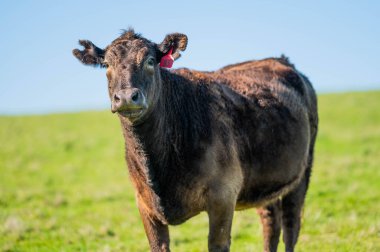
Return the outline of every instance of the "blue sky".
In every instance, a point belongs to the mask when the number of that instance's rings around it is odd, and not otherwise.
[[[71,54],[72,49],[78,47],[77,39],[89,39],[100,47],[104,47],[120,34],[121,29],[132,27],[147,38],[159,43],[167,33],[178,32],[187,34],[189,38],[188,47],[181,58],[175,62],[175,67],[185,67],[201,70],[213,70],[228,64],[251,59],[257,59],[285,54],[298,68],[310,78],[319,93],[359,90],[380,89],[380,1],[213,1],[108,1],[18,1],[2,0],[0,4],[0,54],[2,58],[0,62],[0,114],[23,114],[48,113],[100,109],[107,109],[111,106],[108,98],[105,73],[103,69],[82,66]]]

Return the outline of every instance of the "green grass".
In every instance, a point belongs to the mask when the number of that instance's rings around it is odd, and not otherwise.
[[[7,251],[139,251],[148,251],[148,245],[134,200],[134,191],[129,180],[124,158],[124,146],[118,119],[109,112],[84,112],[82,113],[39,116],[0,117],[0,251]],[[324,95],[319,96],[320,125],[314,170],[304,212],[303,225],[297,251],[380,251],[380,92],[356,93]],[[170,227],[172,251],[207,251],[208,216],[202,214],[179,226]],[[261,229],[257,215],[253,209],[235,213],[232,236],[232,251],[262,251]],[[285,250],[282,243],[279,251]]]

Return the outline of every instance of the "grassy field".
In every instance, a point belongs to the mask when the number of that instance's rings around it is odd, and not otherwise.
[[[148,244],[138,214],[131,185],[124,160],[123,141],[118,119],[108,111],[39,116],[0,117],[0,251],[101,251],[148,251]],[[320,125],[314,170],[304,213],[303,225],[297,251],[380,251],[380,92],[357,93],[323,95],[319,96]],[[172,251],[206,251],[208,224],[206,214],[201,214],[182,225],[170,228]],[[261,227],[255,209],[235,213],[232,236],[232,251],[262,251]],[[285,249],[281,243],[280,252]]]

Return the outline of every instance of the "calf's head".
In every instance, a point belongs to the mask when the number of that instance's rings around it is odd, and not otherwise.
[[[167,35],[161,44],[156,44],[144,38],[137,34],[132,30],[128,30],[110,44],[105,49],[101,49],[88,40],[80,40],[79,42],[84,48],[84,50],[73,49],[74,56],[86,65],[99,66],[107,69],[106,74],[108,81],[108,88],[111,101],[111,109],[113,113],[117,113],[121,116],[129,119],[131,122],[142,121],[145,115],[149,114],[157,103],[161,93],[163,86],[161,81],[159,64],[163,56],[171,52],[174,59],[180,58],[180,51],[185,51],[187,44],[187,36],[183,34],[175,33]]]

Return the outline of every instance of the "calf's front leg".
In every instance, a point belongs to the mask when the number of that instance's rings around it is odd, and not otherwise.
[[[149,242],[150,248],[152,252],[168,252],[170,251],[169,244],[170,243],[169,230],[168,225],[164,224],[159,220],[158,220],[151,216],[149,214],[143,207],[139,205],[139,210],[142,221],[144,226],[145,232]]]
[[[210,252],[226,252],[230,251],[231,237],[231,229],[234,211],[236,203],[235,198],[231,199],[221,198],[219,194],[218,196],[209,200],[207,212],[209,217],[209,227],[208,248]]]

